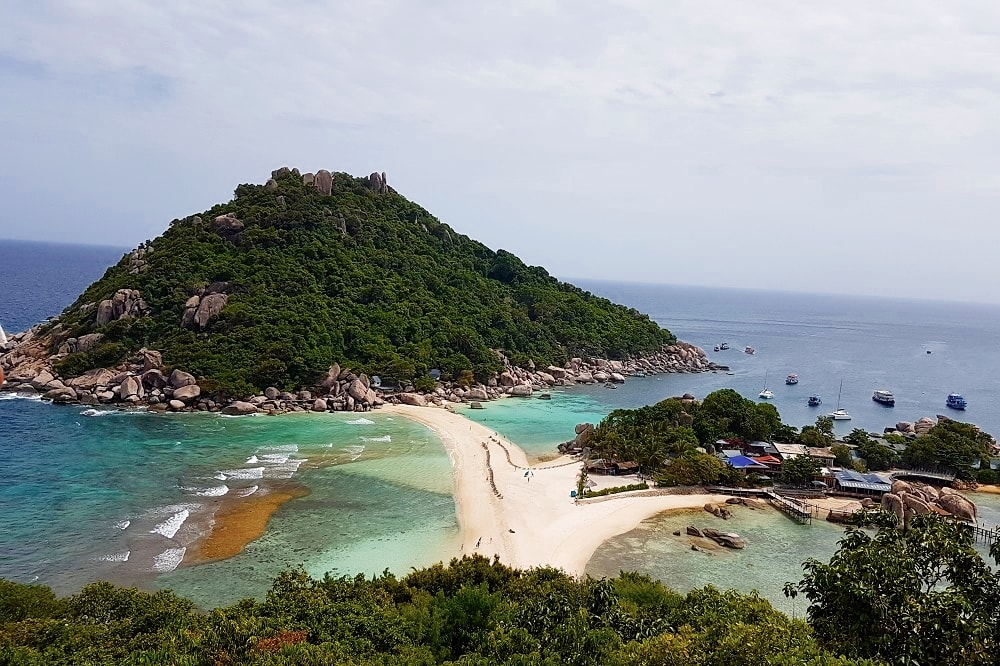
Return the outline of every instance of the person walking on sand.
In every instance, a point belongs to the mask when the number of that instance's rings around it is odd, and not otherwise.
[[[478,549],[480,546],[481,541],[481,537],[479,537],[478,541],[477,539],[476,548]]]

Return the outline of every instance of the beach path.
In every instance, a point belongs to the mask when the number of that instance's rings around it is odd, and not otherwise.
[[[685,495],[638,495],[616,496],[606,501],[576,503],[571,496],[581,466],[579,460],[566,456],[538,465],[531,465],[521,449],[488,428],[446,409],[390,405],[379,411],[399,415],[424,424],[440,438],[451,460],[454,473],[456,508],[462,536],[461,554],[498,555],[502,562],[515,567],[555,566],[573,575],[581,575],[595,550],[606,540],[635,528],[645,519],[667,510],[702,507],[705,503],[721,501],[718,496],[701,494]],[[622,480],[602,485],[626,484],[634,481]]]

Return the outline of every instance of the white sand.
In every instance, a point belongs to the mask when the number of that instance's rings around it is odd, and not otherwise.
[[[459,524],[462,531],[462,554],[479,553],[488,557],[498,554],[502,563],[521,568],[548,565],[560,568],[573,575],[580,575],[596,549],[606,540],[635,528],[646,518],[671,509],[702,507],[705,503],[722,501],[717,495],[694,495],[622,496],[607,501],[577,504],[570,496],[582,464],[568,455],[532,468],[529,477],[524,476],[528,461],[522,450],[484,426],[444,409],[386,405],[381,411],[396,414],[425,424],[441,439],[451,459],[455,477],[455,494]],[[488,446],[495,484],[503,499],[496,497],[490,484],[484,441]],[[635,482],[633,478],[599,479],[600,486],[623,485]],[[509,452],[511,463],[507,459],[504,448]]]

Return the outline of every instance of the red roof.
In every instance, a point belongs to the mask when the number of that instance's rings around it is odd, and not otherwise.
[[[759,463],[766,464],[780,464],[781,460],[773,456],[769,455],[763,455],[759,456],[753,457],[753,460]]]

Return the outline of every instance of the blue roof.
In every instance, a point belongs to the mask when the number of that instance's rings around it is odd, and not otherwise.
[[[727,462],[733,467],[739,469],[754,467],[765,467],[765,466],[748,457],[741,455],[730,457]]]
[[[853,470],[838,470],[833,473],[840,487],[883,492],[889,492],[891,489],[891,484],[883,478],[875,474],[863,474]]]

